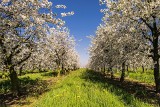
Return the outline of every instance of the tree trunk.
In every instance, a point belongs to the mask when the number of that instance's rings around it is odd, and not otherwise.
[[[64,74],[65,74],[63,62],[61,65],[61,72],[59,73]]]
[[[156,88],[156,92],[160,92],[160,83],[159,70],[159,59],[156,60],[158,61],[154,61],[154,75]]]
[[[16,71],[15,72],[14,68],[11,67],[10,69],[10,73],[11,87],[11,91],[12,91],[14,96],[17,96],[19,93],[19,87],[20,89],[18,77]]]
[[[152,30],[153,32],[152,31],[153,35],[153,55],[152,59],[153,57],[154,69],[154,75],[156,88],[156,92],[160,93],[160,81],[159,66],[159,58],[158,49],[159,45],[158,47],[159,43],[158,40],[159,42],[159,37],[157,28],[156,24],[156,20],[153,16],[154,20],[154,24],[153,22],[154,29]]]
[[[142,67],[142,72],[143,74],[145,70],[143,64]]]
[[[143,22],[147,25],[147,27],[151,30],[152,38],[145,38],[148,39],[153,45],[153,49],[151,51],[152,56],[151,54],[151,56],[153,60],[154,70],[154,76],[156,88],[156,92],[160,93],[160,81],[159,66],[159,57],[160,57],[158,53],[160,52],[158,52],[159,48],[158,50],[159,46],[159,36],[160,36],[157,26],[157,20],[156,22],[157,17],[153,15],[151,15],[153,19],[152,27],[148,22],[147,24],[147,21],[145,19],[141,18]]]
[[[126,70],[129,71],[129,65],[126,65]]]
[[[125,77],[125,62],[123,62],[122,65],[122,70],[120,71],[122,71],[120,79],[120,82],[123,82]]]
[[[19,70],[19,74],[21,77],[22,73],[23,67],[25,65],[22,65]]]
[[[106,70],[105,65],[103,71],[104,69],[104,74]]]
[[[112,70],[111,73],[111,79],[114,79],[114,74]]]
[[[102,66],[100,71],[103,73],[103,68]]]
[[[61,69],[59,64],[57,70],[58,71],[58,75],[56,76],[60,77]]]
[[[158,48],[158,39],[157,42],[157,46],[155,42],[154,47],[154,52],[153,50],[154,55],[153,58],[154,70],[154,76],[156,88],[156,92],[160,92],[160,83],[159,70],[159,61]]]
[[[133,72],[136,72],[134,63],[133,66]]]
[[[42,71],[41,67],[37,68],[39,69],[39,72],[43,72]]]
[[[107,68],[107,74],[111,73],[110,72],[110,68]]]
[[[110,67],[111,77],[111,79],[114,79],[114,74],[112,68],[113,67]]]
[[[105,66],[104,64],[103,69],[104,75],[106,70]]]

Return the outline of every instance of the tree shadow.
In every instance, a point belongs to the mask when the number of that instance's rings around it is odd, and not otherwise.
[[[19,79],[20,83],[20,95],[18,96],[14,96],[11,91],[10,88],[11,90],[11,85],[10,80],[1,81],[0,83],[0,87],[4,90],[0,93],[0,107],[3,107],[14,104],[23,105],[28,105],[32,102],[24,101],[23,102],[19,99],[24,99],[28,96],[38,97],[38,96],[47,91],[49,91],[49,87],[48,86],[49,84],[47,80],[42,80],[38,78],[37,79],[33,79],[29,77],[26,77]]]
[[[111,79],[109,75],[105,75],[99,72],[96,72],[91,70],[87,70],[87,72],[85,72],[82,74],[82,78],[95,83],[103,83],[103,86],[101,87],[105,88],[114,94],[118,96],[121,96],[123,101],[127,104],[132,104],[134,98],[141,100],[150,104],[158,105],[160,102],[160,95],[155,93],[154,88],[154,86],[152,86],[144,84],[137,82],[126,80],[122,83],[119,82],[119,78],[117,78]]]
[[[43,76],[56,77],[58,74],[58,72],[47,72],[40,75]]]

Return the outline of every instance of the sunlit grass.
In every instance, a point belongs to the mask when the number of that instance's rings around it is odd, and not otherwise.
[[[35,107],[81,107],[150,107],[152,106],[139,100],[135,98],[134,97],[134,96],[127,93],[118,88],[108,84],[106,82],[102,81],[101,82],[101,77],[94,75],[93,75],[89,73],[93,71],[86,71],[85,69],[81,69],[74,72],[69,75],[62,81],[61,81],[55,85],[51,91],[42,96],[43,97],[39,99],[38,102],[33,105]]]
[[[148,70],[143,73],[142,74],[142,69],[139,68],[139,70],[138,68],[136,72],[132,71],[128,71],[128,73],[126,70],[126,78],[132,80],[145,83],[149,84],[154,85],[154,79],[153,70]],[[122,72],[116,72],[115,75],[119,77],[120,77],[121,73]]]

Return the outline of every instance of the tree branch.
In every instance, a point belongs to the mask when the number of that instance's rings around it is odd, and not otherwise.
[[[150,26],[144,18],[140,18],[147,26],[152,32],[153,30],[152,26]]]
[[[153,43],[153,41],[150,37],[146,36],[144,32],[142,30],[142,34],[144,38],[148,40],[152,43]]]
[[[27,56],[23,58],[19,61],[12,66],[15,66],[19,65],[25,61],[31,56],[31,51]]]

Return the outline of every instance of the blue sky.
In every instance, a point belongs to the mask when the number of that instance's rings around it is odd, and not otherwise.
[[[101,23],[101,19],[103,15],[104,14],[100,13],[100,9],[104,8],[103,7],[99,5],[99,0],[52,0],[54,6],[58,4],[63,4],[67,6],[67,9],[58,9],[53,8],[53,11],[58,13],[63,12],[68,12],[73,11],[76,13],[72,16],[61,18],[66,21],[66,25],[70,30],[71,36],[72,34],[75,38],[77,42],[76,42],[77,44],[76,49],[80,56],[80,60],[81,66],[85,66],[87,63],[89,57],[87,49],[88,49],[90,43],[90,39],[85,36],[94,35],[98,25]],[[82,41],[79,41],[80,40]]]

